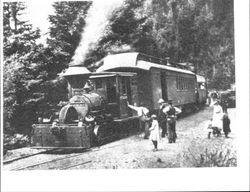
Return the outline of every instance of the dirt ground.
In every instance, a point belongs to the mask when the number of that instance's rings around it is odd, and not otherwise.
[[[236,146],[235,109],[228,109],[230,119],[231,119],[231,131],[229,138],[225,138],[224,134],[220,137],[213,137],[210,139],[207,138],[207,133],[206,126],[208,121],[212,116],[212,108],[206,106],[204,109],[185,117],[178,119],[176,127],[178,137],[176,143],[169,144],[167,138],[162,138],[159,144],[158,151],[154,152],[152,142],[143,138],[143,134],[134,135],[111,143],[106,144],[87,153],[78,154],[73,158],[69,158],[63,161],[58,161],[51,164],[45,164],[28,169],[41,169],[45,170],[52,169],[60,169],[63,167],[68,167],[68,169],[121,169],[154,168],[166,168],[189,167],[233,166],[237,166]],[[41,155],[28,158],[5,165],[4,164],[3,170],[9,170],[27,165],[45,161],[55,158],[69,156],[69,154],[63,156],[59,154],[41,154]],[[15,152],[9,152],[7,157],[4,159],[11,158],[21,151],[31,152],[28,148],[16,150]],[[69,166],[79,164],[78,166],[71,167]]]

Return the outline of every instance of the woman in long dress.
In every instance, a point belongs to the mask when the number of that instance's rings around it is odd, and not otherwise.
[[[220,106],[218,102],[215,102],[213,106],[214,107],[213,110],[213,114],[212,127],[217,127],[221,132],[223,125],[223,110],[221,106]]]
[[[149,129],[150,133],[150,137],[149,138],[152,142],[154,146],[154,150],[152,151],[156,151],[158,150],[157,146],[158,148],[158,143],[160,139],[160,133],[159,126],[156,115],[153,114],[151,117],[152,119],[152,124],[150,128]]]

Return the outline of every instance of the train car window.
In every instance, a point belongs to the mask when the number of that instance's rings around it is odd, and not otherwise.
[[[191,89],[194,89],[195,85],[194,84],[194,80],[192,78],[191,83]]]
[[[121,82],[121,91],[120,89],[121,93],[122,94],[126,94],[127,92],[127,82],[125,77],[122,77]]]
[[[107,99],[108,103],[116,103],[116,91],[115,80],[113,77],[112,79],[108,79],[107,82]]]
[[[195,89],[195,83],[193,79],[192,78],[191,84],[191,88],[194,89]]]
[[[179,89],[179,78],[180,77],[176,76],[176,87],[178,91]]]
[[[95,81],[96,89],[98,89],[102,88],[102,80],[100,79],[96,79]]]
[[[180,81],[180,90],[183,90],[183,78],[181,76]]]
[[[179,89],[183,90],[184,89],[183,82],[183,78],[181,76],[181,82],[180,80],[181,87],[180,85],[181,88]]]
[[[178,90],[181,90],[181,77],[178,76]]]
[[[131,86],[137,86],[137,81],[136,77],[131,77]]]
[[[161,72],[160,75],[161,84],[162,92],[162,98],[165,100],[167,100],[167,90],[166,77],[166,73],[165,72]]]
[[[190,78],[180,77],[181,76],[176,76],[176,86],[177,90],[187,90],[194,89],[195,85],[194,84],[194,80]]]

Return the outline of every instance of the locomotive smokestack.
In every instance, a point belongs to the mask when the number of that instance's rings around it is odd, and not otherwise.
[[[72,96],[81,94],[82,91],[83,93],[83,89],[88,79],[91,74],[91,73],[86,67],[80,66],[70,66],[63,75],[67,80],[69,84],[69,96],[72,97]]]

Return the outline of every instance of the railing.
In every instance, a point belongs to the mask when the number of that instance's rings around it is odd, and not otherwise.
[[[140,59],[146,61],[152,62],[157,64],[169,66],[182,69],[191,70],[189,69],[193,66],[189,66],[174,62],[173,62],[168,59],[170,59],[169,57],[165,59],[162,59],[148,55],[141,53],[140,53],[138,57],[138,61]]]

